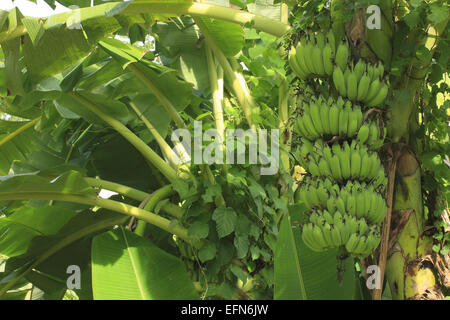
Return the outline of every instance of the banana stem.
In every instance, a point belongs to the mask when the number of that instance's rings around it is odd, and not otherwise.
[[[163,1],[159,2],[151,1],[140,1],[131,3],[128,7],[118,14],[141,14],[145,13],[154,14],[164,14],[180,16],[183,15],[188,15],[213,18],[243,25],[247,24],[251,24],[252,28],[266,32],[277,37],[281,37],[290,29],[290,25],[259,15],[253,14],[248,12],[211,4],[182,2],[178,1]],[[21,25],[10,32],[6,31],[0,33],[0,43],[25,35],[27,31],[24,25]],[[67,17],[67,13],[66,12],[52,16],[56,22],[62,16]],[[80,8],[81,12],[88,8]],[[47,29],[48,27],[45,23],[44,27]]]
[[[127,68],[131,70],[154,95],[163,106],[169,114],[172,119],[175,123],[178,128],[187,128],[183,120],[176,109],[166,96],[156,87],[150,79],[146,77],[144,73],[135,66],[135,63],[130,63]]]
[[[153,1],[136,1],[138,2],[133,2],[121,13],[136,13],[140,14],[145,13],[149,13],[154,14],[159,13],[163,14],[188,15],[196,17],[206,17],[218,19],[244,25],[249,23],[254,28],[268,33],[278,37],[282,36],[290,29],[289,25],[280,22],[260,15],[253,14],[248,12],[220,6],[203,3],[194,2],[190,3],[185,3],[166,1],[160,3]]]
[[[184,241],[189,242],[187,229],[173,223],[169,220],[143,209],[138,208],[127,204],[112,200],[79,195],[56,193],[32,192],[26,192],[20,193],[14,192],[16,193],[4,193],[0,194],[0,200],[52,200],[77,203],[100,207],[124,214],[147,222],[158,227],[163,230],[175,235]]]
[[[285,79],[280,77],[281,80],[279,90],[279,129],[281,134],[280,139],[280,144],[282,148],[280,156],[283,169],[286,173],[289,173],[290,167],[290,163],[289,154],[290,148],[291,134],[288,127],[288,108],[289,88],[287,83]]]
[[[99,179],[91,178],[87,177],[83,179],[92,187],[104,189],[119,193],[130,198],[141,202],[145,200],[149,195],[148,193],[141,191],[137,189],[112,182]],[[162,188],[155,192],[150,198],[154,200],[148,204],[143,208],[148,211],[153,211],[157,203],[163,199],[166,198],[174,193],[171,184]],[[161,207],[161,211],[162,210],[172,216],[179,219],[182,217],[183,213],[182,209],[178,206],[171,203],[167,203]]]
[[[93,112],[114,129],[133,145],[141,154],[163,174],[169,181],[173,181],[177,178],[177,174],[175,170],[168,165],[165,161],[146,144],[140,139],[130,130],[124,125],[119,121],[100,110],[100,109],[91,102],[75,92],[72,92],[68,94],[81,104],[88,109]]]
[[[146,126],[149,131],[153,136],[160,147],[161,150],[165,156],[169,161],[172,165],[172,167],[177,167],[177,166],[173,160],[173,156],[174,157],[178,156],[175,154],[167,143],[153,126],[148,119],[147,119],[133,102],[129,101],[129,104],[138,116],[143,122]]]
[[[25,122],[27,123],[13,132],[9,134],[1,140],[0,141],[0,147],[6,143],[10,141],[17,136],[28,129],[36,124],[41,118],[42,117],[39,117],[27,122]]]
[[[225,74],[244,112],[247,121],[250,127],[255,128],[251,117],[251,108],[250,108],[247,94],[242,85],[232,67],[212,36],[209,31],[205,24],[198,18],[193,18],[202,33],[205,37],[208,44],[214,53],[219,62],[222,67]]]
[[[206,47],[206,55],[208,67],[211,88],[213,100],[214,115],[216,123],[216,127],[219,133],[221,140],[223,145],[225,128],[223,114],[223,68],[219,67],[220,72],[218,73],[210,45],[207,40]]]
[[[165,199],[173,194],[174,192],[172,185],[167,185],[157,190],[151,195],[150,199],[146,204],[144,207],[144,210],[149,211],[153,211],[157,204],[159,202],[164,199]],[[143,236],[145,231],[146,226],[146,222],[142,220],[139,220],[135,231],[136,234]],[[141,201],[145,201],[144,200],[147,196],[141,199]]]
[[[139,201],[143,201],[148,195],[146,192],[130,187],[117,183],[100,179],[87,177],[83,179],[92,187],[109,190],[126,196],[132,199]]]

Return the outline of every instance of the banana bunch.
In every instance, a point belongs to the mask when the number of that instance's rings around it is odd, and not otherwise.
[[[296,46],[292,46],[289,52],[288,60],[291,68],[300,79],[306,79],[312,74],[319,77],[332,75],[334,66],[333,62],[335,58],[335,47],[336,45],[335,38],[331,30],[326,36],[322,33],[304,35],[297,44]]]
[[[320,210],[325,210],[331,214],[338,212],[347,214],[358,219],[365,218],[369,223],[376,224],[380,224],[384,219],[386,211],[386,205],[385,201],[379,192],[379,188],[375,188],[372,184],[368,184],[363,182],[349,180],[345,185],[341,187],[327,178],[323,179],[310,177],[305,177],[295,192],[295,201],[304,203],[309,210],[319,209]]]
[[[320,138],[330,138],[334,136],[344,136],[350,138],[356,136],[362,124],[363,119],[363,115],[360,107],[352,104],[349,100],[345,102],[340,96],[336,101],[331,97],[327,101],[321,96],[318,98],[313,98],[307,103],[303,103],[300,108],[301,112],[295,124],[296,129],[298,134],[309,140],[313,141]]]
[[[385,175],[384,169],[378,156],[375,152],[369,151],[367,147],[363,145],[359,145],[354,138],[350,144],[345,140],[342,146],[338,143],[334,143],[331,147],[319,139],[313,143],[306,139],[300,138],[301,144],[296,153],[296,159],[312,176],[328,178],[336,182],[342,182],[346,180],[354,180],[365,181],[371,183],[376,187],[387,184],[387,179]]]
[[[365,122],[359,129],[356,139],[360,145],[364,144],[368,146],[369,150],[376,150],[380,148],[384,143],[386,137],[387,131],[385,127],[382,128],[374,121],[370,122]]]
[[[384,67],[382,63],[378,63],[377,65],[367,64],[360,59],[356,65],[346,65],[343,67],[339,66],[336,61],[337,66],[334,68],[333,75],[333,82],[337,91],[341,96],[346,97],[350,100],[364,103],[367,107],[374,107],[379,105],[386,99],[388,92],[388,84],[383,80],[384,71]]]
[[[338,247],[345,246],[347,252],[356,257],[364,257],[373,252],[380,242],[380,227],[376,225],[368,225],[364,218],[359,219],[337,211],[333,214],[325,210],[313,212],[309,218],[309,223],[304,224],[302,228],[302,240],[313,250],[319,252]]]

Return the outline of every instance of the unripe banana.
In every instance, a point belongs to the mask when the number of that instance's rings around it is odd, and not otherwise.
[[[349,113],[346,109],[342,109],[339,115],[339,135],[346,135],[348,130],[348,127]]]
[[[289,59],[288,59],[291,69],[294,71],[295,75],[301,79],[305,79],[307,78],[307,74],[298,64],[295,56],[297,55],[296,50],[293,46],[289,52]]]
[[[335,67],[333,71],[333,81],[336,88],[338,92],[341,96],[346,96],[347,90],[346,92],[346,87],[344,75],[342,71],[339,67]]]
[[[367,178],[370,171],[370,164],[371,166],[370,158],[367,152],[361,154],[361,170],[360,175],[362,179],[366,179]]]
[[[325,75],[324,62],[323,64],[322,50],[317,46],[315,46],[313,50],[312,56],[313,60],[313,64],[315,72],[314,73],[320,76],[323,75]]]
[[[349,113],[348,127],[347,134],[348,137],[354,137],[358,130],[358,124],[359,120],[358,118],[361,113],[356,110],[351,110]]]
[[[333,242],[334,246],[338,247],[342,245],[343,243],[342,238],[341,240],[341,235],[337,228],[335,227],[334,226],[331,230],[331,235]]]
[[[324,49],[325,45],[325,37],[323,33],[319,32],[315,35],[316,40],[316,44],[318,48],[322,51]]]
[[[310,108],[309,109],[311,117],[313,124],[320,136],[324,134],[326,132],[325,131],[322,126],[321,116],[320,113],[319,106],[317,102],[314,102],[310,104]]]
[[[345,245],[346,249],[349,253],[353,253],[358,243],[358,239],[359,239],[356,233],[353,233],[349,238],[349,239]]]
[[[316,137],[314,138],[320,137],[320,134],[315,127],[313,123],[312,119],[310,115],[310,112],[305,112],[303,116],[303,120],[305,127],[306,128],[309,133],[310,131],[311,136]]]
[[[313,60],[313,51],[314,47],[310,40],[309,40],[304,48],[303,54],[305,62],[306,65],[309,72],[311,73],[315,73],[315,70]]]
[[[345,42],[341,42],[338,47],[337,50],[336,54],[335,61],[337,65],[341,70],[345,70],[345,68],[346,68],[349,56],[349,48],[347,43]]]
[[[330,46],[332,54],[332,56],[334,56],[336,52],[336,42],[334,34],[331,29],[328,33],[327,38],[327,42]]]
[[[310,71],[307,66],[305,60],[305,46],[306,42],[303,38],[302,41],[301,41],[297,44],[295,58],[297,62],[298,65],[306,75],[307,76],[309,76],[311,72]]]
[[[329,248],[330,247],[334,247],[334,242],[332,238],[331,232],[331,228],[330,224],[329,224],[325,222],[325,224],[323,224],[322,229],[323,236]]]
[[[340,181],[342,180],[341,165],[339,159],[337,155],[333,155],[331,158],[330,162],[330,166],[333,179],[336,181]]]
[[[370,101],[378,94],[381,84],[380,80],[378,79],[376,79],[371,82],[371,83],[367,94],[363,102],[367,104]]]
[[[358,63],[355,66],[353,72],[355,73],[357,81],[358,83],[361,79],[361,78],[366,70],[366,64],[361,60],[363,59],[359,59]]]
[[[358,101],[363,101],[365,98],[367,96],[370,84],[370,79],[368,75],[366,74],[364,74],[359,81],[358,85],[357,98]]]
[[[327,177],[332,177],[331,174],[331,172],[327,162],[323,157],[319,162],[319,169],[321,174],[319,175]]]
[[[358,177],[359,177],[361,170],[361,157],[359,153],[360,152],[354,151],[351,154],[351,178],[354,179]]]
[[[344,111],[340,109],[335,105],[333,105],[329,110],[329,115],[330,131],[332,135],[337,136],[339,135],[339,126],[340,112]]]
[[[362,145],[363,144],[368,140],[370,132],[370,127],[368,123],[364,123],[360,128],[356,140],[357,138],[358,143]]]
[[[320,228],[316,225],[314,225],[313,228],[313,237],[315,241],[316,242],[317,242],[320,247],[324,248],[328,247],[328,246],[324,238],[321,228]]]
[[[354,72],[349,72],[349,74],[347,80],[347,87],[346,85],[347,90],[347,94],[348,98],[352,101],[355,101],[357,97],[357,93],[358,87],[357,77]]]
[[[372,122],[371,122],[369,126],[370,131],[369,138],[367,142],[368,145],[371,146],[378,140],[379,133],[379,129],[376,123]]]
[[[333,71],[332,50],[330,44],[326,45],[322,53],[323,57],[323,64],[325,73],[329,76],[331,76],[333,72]]]
[[[306,138],[310,140],[312,140],[316,137],[315,136],[311,134],[309,130],[308,131],[304,124],[304,119],[303,117],[299,117],[296,122],[297,126],[296,127],[299,135]]]
[[[326,104],[322,102],[318,102],[320,111],[320,117],[323,130],[323,133],[326,135],[330,135],[331,133],[329,117],[329,109]]]
[[[367,104],[368,106],[372,107],[381,105],[387,96],[388,92],[388,86],[385,84],[383,84],[383,85],[379,91],[374,98],[368,101]]]

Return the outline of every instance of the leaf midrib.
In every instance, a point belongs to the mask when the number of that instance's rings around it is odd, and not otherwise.
[[[141,295],[142,300],[148,300],[148,299],[145,294],[145,291],[141,282],[138,271],[135,264],[133,255],[130,249],[130,247],[125,233],[123,229],[121,227],[121,229],[124,239],[127,249],[128,254],[129,256],[133,271],[135,275],[139,291]]]

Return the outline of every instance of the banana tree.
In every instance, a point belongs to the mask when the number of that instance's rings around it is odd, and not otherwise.
[[[428,119],[447,117],[443,105],[435,100],[447,87],[439,82],[449,62],[445,55],[446,42],[436,40],[447,35],[448,6],[438,1],[429,5],[415,3],[405,12],[402,6],[383,4],[381,30],[365,30],[367,3],[332,1],[330,9],[321,1],[283,4],[263,1],[233,1],[233,9],[227,1],[167,1],[137,0],[130,2],[80,1],[79,8],[42,19],[24,17],[18,9],[0,12],[0,42],[3,54],[1,91],[0,154],[0,244],[1,298],[65,299],[74,293],[81,299],[345,299],[368,298],[364,279],[357,276],[377,258],[382,270],[387,257],[386,275],[393,298],[417,297],[415,289],[432,287],[426,261],[432,261],[445,276],[445,266],[436,254],[423,259],[433,241],[425,225],[437,211],[442,212],[448,178],[438,158],[446,152],[438,137],[448,138],[447,128]],[[329,29],[351,41],[353,58],[382,61],[389,72],[391,86],[386,115],[390,143],[385,146],[390,172],[387,199],[393,210],[386,218],[381,249],[361,264],[339,257],[339,250],[315,253],[303,243],[298,226],[305,220],[305,206],[293,196],[298,167],[292,151],[296,138],[292,126],[298,96],[308,95],[302,82],[293,93],[293,75],[287,66],[286,37],[311,27],[324,32]],[[245,159],[245,150],[254,147],[257,134],[278,128],[282,134],[272,136],[267,145],[279,146],[279,171],[270,175],[261,174],[268,161],[254,162]],[[222,153],[244,154],[242,163],[204,160]],[[228,130],[249,130],[249,138],[228,144]],[[420,164],[433,173],[433,179],[421,185]],[[434,107],[420,113],[421,137],[417,125],[418,103]],[[258,159],[274,159],[277,148],[266,149]],[[441,231],[439,251],[446,256],[445,237]],[[110,198],[101,197],[103,189],[116,193]],[[421,199],[424,189],[429,197],[425,209]],[[427,15],[430,25],[424,26],[418,16]],[[355,12],[351,21],[346,21],[347,12]],[[73,5],[72,1],[59,1],[64,5]],[[432,77],[431,85],[423,80]],[[380,298],[380,289],[373,296]]]

